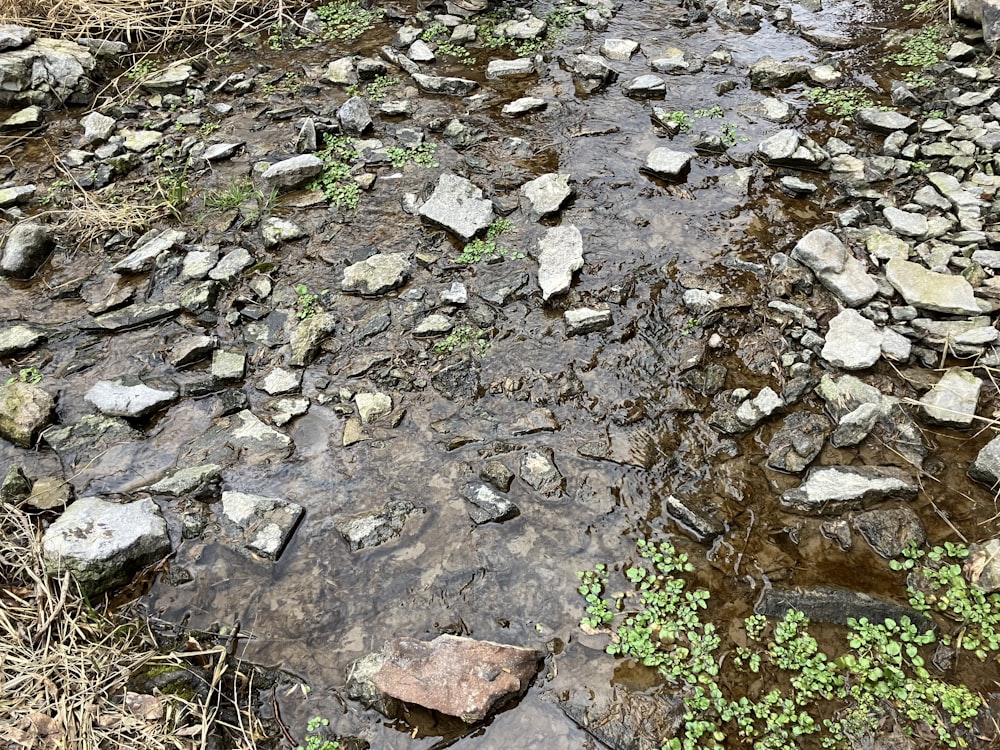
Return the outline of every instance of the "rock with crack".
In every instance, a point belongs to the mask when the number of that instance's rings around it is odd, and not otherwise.
[[[154,483],[149,485],[145,489],[151,493],[179,497],[185,496],[200,499],[215,499],[219,494],[219,489],[222,479],[222,467],[217,464],[203,464],[196,466],[178,469]]]
[[[831,364],[842,369],[855,370],[867,369],[876,363],[882,354],[883,334],[873,322],[851,308],[846,308],[830,320],[829,328],[821,354],[822,358]]]
[[[458,718],[469,724],[481,721],[525,692],[538,671],[543,655],[538,650],[449,635],[442,635],[429,642],[406,637],[396,638],[386,643],[380,652],[370,654],[351,664],[348,670],[348,693],[350,697],[375,708],[389,717],[394,717],[402,704],[416,705]]]
[[[802,484],[797,488],[784,492],[780,498],[781,505],[786,509],[810,515],[836,515],[852,509],[862,509],[887,500],[911,500],[916,497],[919,488],[914,476],[900,468],[885,466],[826,466],[811,470]]]
[[[462,240],[467,242],[484,230],[493,222],[495,217],[492,202],[484,198],[482,190],[469,180],[450,173],[442,173],[433,194],[419,209],[420,216],[429,222],[442,227],[454,233]]]
[[[289,344],[289,364],[294,367],[307,367],[318,354],[322,341],[336,329],[336,318],[333,313],[324,312],[301,320],[293,331]]]
[[[58,577],[65,571],[69,572],[90,597],[127,582],[134,572],[164,557],[171,549],[166,523],[158,507],[149,499],[126,503],[115,503],[96,497],[83,497],[72,504],[45,532],[42,539],[42,552],[48,574]]]
[[[380,545],[398,536],[401,532],[408,516],[417,510],[413,503],[406,500],[390,500],[379,511],[341,517],[335,521],[335,528],[348,544],[352,552]]]
[[[768,447],[769,455],[767,461],[767,466],[776,470],[795,473],[804,471],[819,453],[830,431],[830,423],[823,415],[797,412],[788,416],[781,427],[774,435]]]
[[[535,219],[539,219],[557,212],[572,195],[573,191],[569,184],[569,174],[550,173],[541,176],[521,186],[520,193],[522,208]]]
[[[919,547],[926,541],[926,532],[917,514],[909,508],[876,509],[856,514],[852,520],[854,528],[858,531],[875,552],[887,559],[896,558],[912,545]]]
[[[570,289],[573,273],[583,267],[583,244],[581,232],[573,224],[549,228],[539,240],[538,279],[543,299],[547,300],[552,296],[565,293]]]
[[[981,310],[975,298],[972,287],[964,277],[943,274],[930,271],[919,264],[898,258],[893,258],[886,264],[886,277],[890,284],[900,293],[907,303],[915,307],[942,313],[961,315],[979,315]]]
[[[304,511],[300,505],[282,498],[261,496],[239,492],[228,491],[221,494],[221,515],[223,536],[227,544],[236,548],[272,560],[277,560],[290,538]]]

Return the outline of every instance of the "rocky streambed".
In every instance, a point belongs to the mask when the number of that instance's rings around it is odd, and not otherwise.
[[[916,22],[883,5],[595,3],[475,13],[460,5],[308,12],[265,37],[234,38],[210,54],[133,62],[128,48],[110,42],[54,40],[8,26],[0,37],[3,123],[4,297],[0,352],[11,375],[0,400],[5,499],[37,509],[53,571],[69,568],[92,596],[115,588],[155,564],[143,604],[158,622],[211,633],[241,633],[238,658],[283,667],[313,689],[276,692],[268,706],[298,730],[315,714],[376,747],[588,746],[656,747],[675,718],[653,675],[603,654],[608,635],[581,631],[576,571],[634,557],[636,538],[669,536],[696,561],[696,579],[713,593],[715,622],[797,606],[826,621],[906,600],[888,561],[910,545],[995,538],[1000,444],[994,440],[1000,261],[995,228],[1000,111],[990,20]],[[996,664],[958,668],[958,677],[988,692]],[[481,701],[470,707],[425,686],[458,684]],[[109,75],[123,69],[118,95],[88,106]],[[482,692],[462,680],[486,665],[497,670]]]

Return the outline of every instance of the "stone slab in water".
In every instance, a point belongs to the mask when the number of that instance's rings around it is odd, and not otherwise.
[[[961,429],[971,427],[975,418],[979,396],[983,381],[972,373],[961,368],[950,368],[941,378],[920,400],[922,416],[932,424]]]
[[[478,525],[490,522],[499,523],[518,516],[519,508],[511,501],[492,488],[485,485],[478,484],[467,486],[463,494],[470,505],[468,511],[470,519]]]
[[[378,546],[398,536],[401,532],[408,516],[416,510],[415,506],[407,500],[391,500],[378,511],[342,517],[335,522],[335,527],[347,543],[352,551]]]
[[[852,308],[868,304],[878,291],[878,285],[874,278],[868,274],[864,264],[853,256],[837,236],[827,230],[816,229],[803,236],[795,246],[791,254],[792,258],[807,266],[816,276],[820,283],[845,304]]]
[[[68,570],[88,595],[94,595],[127,582],[134,572],[166,556],[171,549],[166,523],[158,507],[149,499],[122,504],[107,501],[97,497],[85,497],[76,501],[47,529],[42,538],[42,547],[47,573],[57,577]]]
[[[688,170],[694,153],[679,151],[659,146],[648,154],[644,166],[644,170],[658,177],[670,180],[677,180],[684,176]]]
[[[92,404],[105,415],[132,418],[142,418],[168,405],[177,399],[178,393],[176,389],[168,390],[153,388],[142,383],[127,385],[119,381],[98,381],[84,396],[85,400]]]
[[[932,621],[916,610],[859,592],[831,587],[821,587],[816,589],[798,590],[768,588],[763,591],[754,608],[754,613],[772,617],[783,617],[791,610],[802,611],[810,621],[846,625],[848,620],[865,618],[872,623],[881,623],[890,618],[898,622],[907,617],[922,630],[933,625]]]
[[[851,509],[867,508],[876,503],[891,499],[910,500],[916,497],[919,487],[913,476],[901,468],[885,466],[829,466],[812,469],[800,487],[784,492],[780,499],[781,505],[787,509],[811,515],[835,515]]]
[[[469,180],[450,173],[442,173],[432,195],[419,209],[419,215],[431,223],[441,226],[454,233],[467,242],[488,227],[495,219],[492,202],[484,198],[482,190]]]
[[[55,402],[52,396],[34,384],[14,380],[0,387],[0,436],[19,447],[28,448],[32,446],[38,433],[53,420],[55,412]]]
[[[548,229],[539,241],[539,255],[538,282],[541,288],[543,299],[547,300],[552,296],[567,292],[571,286],[573,273],[583,267],[583,245],[581,232],[574,225],[563,225]]]
[[[287,543],[304,511],[299,504],[277,497],[269,497],[238,492],[223,492],[221,498],[222,503],[223,529],[229,544],[271,560],[277,560]]]
[[[853,309],[847,307],[830,320],[829,327],[821,354],[822,358],[836,367],[851,370],[867,369],[877,362],[882,353],[883,334],[874,323]]]

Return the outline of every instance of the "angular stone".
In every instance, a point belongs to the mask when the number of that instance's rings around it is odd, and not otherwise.
[[[484,198],[482,190],[466,179],[447,172],[442,174],[432,195],[419,209],[420,216],[432,223],[443,227],[454,233],[467,242],[490,225],[495,219],[492,202]]]
[[[919,487],[913,476],[901,469],[893,467],[861,466],[826,466],[812,469],[799,487],[782,493],[780,500],[781,505],[787,509],[809,515],[837,515],[847,510],[866,508],[879,502],[892,499],[911,500],[916,497]]]
[[[57,452],[64,465],[70,465],[75,455],[84,453],[94,457],[113,445],[141,440],[144,436],[141,432],[133,428],[123,419],[99,415],[89,414],[81,417],[79,421],[71,425],[50,427],[41,434],[41,438]]]
[[[538,275],[538,283],[541,288],[543,300],[547,300],[554,295],[565,293],[571,286],[573,273],[583,267],[583,245],[581,232],[573,224],[549,228],[539,240]]]
[[[548,103],[543,99],[536,97],[523,97],[506,104],[502,109],[502,114],[511,117],[518,116],[545,109]]]
[[[774,435],[768,447],[767,466],[780,471],[797,473],[805,470],[821,450],[830,430],[830,424],[826,417],[819,414],[811,414],[807,412],[798,412],[788,416],[780,428]]]
[[[228,532],[230,545],[235,541],[239,547],[249,552],[271,560],[277,560],[290,538],[304,510],[300,505],[278,497],[269,497],[228,491],[222,493],[221,500],[224,533]]]
[[[538,671],[543,655],[537,650],[449,635],[442,635],[429,642],[403,637],[388,642],[379,653],[371,654],[353,663],[348,670],[348,695],[389,715],[394,715],[399,702],[416,705],[458,718],[469,724],[482,720],[508,702],[524,693]]]
[[[520,193],[522,206],[532,218],[539,219],[557,212],[573,193],[572,189],[569,185],[570,176],[566,174],[550,173],[541,176],[521,186]]]
[[[178,395],[177,389],[165,390],[153,388],[141,383],[128,386],[120,381],[98,381],[83,397],[104,415],[129,418],[142,418],[174,402]]]
[[[35,480],[32,485],[30,494],[27,499],[27,505],[39,511],[60,511],[69,505],[73,498],[73,488],[71,484],[59,477],[42,477]]]
[[[362,392],[355,395],[354,399],[358,409],[359,416],[363,424],[371,424],[382,417],[387,415],[392,411],[393,405],[391,397],[387,394]]]
[[[27,184],[0,189],[0,208],[8,208],[15,205],[25,204],[33,198],[37,190],[36,184]]]
[[[889,619],[899,622],[906,617],[922,631],[932,626],[933,621],[914,609],[858,592],[842,589],[824,587],[805,590],[793,590],[768,587],[763,590],[754,608],[754,613],[781,619],[791,610],[802,611],[810,621],[843,625],[847,625],[848,619],[859,620],[863,618],[874,624],[880,624]]]
[[[112,270],[118,273],[143,273],[151,270],[157,258],[162,254],[169,251],[185,240],[187,236],[186,232],[177,230],[152,230],[143,236],[136,244],[134,251],[113,266]]]
[[[970,427],[975,419],[978,400],[983,381],[970,372],[960,368],[950,368],[941,378],[920,400],[921,410],[925,420],[932,424],[961,429]]]
[[[341,518],[335,522],[335,528],[349,545],[351,551],[378,546],[396,537],[400,534],[408,516],[417,509],[411,502],[404,500],[390,500],[380,511]]]
[[[122,504],[106,501],[97,497],[85,497],[73,502],[42,536],[42,550],[47,572],[57,578],[65,571],[69,571],[87,595],[94,596],[128,581],[136,571],[165,557],[172,550],[166,523],[158,507],[149,499]]]
[[[345,268],[341,285],[341,290],[347,293],[354,293],[366,296],[375,296],[387,293],[402,286],[409,276],[411,265],[406,253],[374,254],[366,259]]]
[[[566,336],[584,335],[606,329],[612,325],[612,312],[607,309],[577,308],[563,312],[566,325]]]
[[[160,131],[123,129],[120,134],[124,137],[123,145],[126,149],[134,153],[142,153],[158,145],[163,141],[164,135]]]
[[[185,86],[194,73],[194,68],[189,64],[179,61],[169,65],[161,71],[155,73],[141,82],[141,86],[148,91],[155,93],[165,93],[182,94]]]
[[[533,15],[529,15],[525,18],[514,19],[500,23],[495,27],[494,34],[499,37],[511,39],[524,40],[534,39],[540,36],[546,31],[547,25],[546,21]]]
[[[322,79],[322,81],[339,85],[350,86],[358,83],[359,78],[355,70],[355,57],[344,57],[329,63],[326,68]]]
[[[529,77],[537,74],[535,61],[531,58],[517,58],[519,59],[507,60],[498,59],[490,61],[487,66],[486,76],[488,80],[511,79],[519,79]]]
[[[83,138],[83,144],[88,145],[94,143],[106,141],[114,133],[116,126],[116,122],[114,118],[106,116],[94,110],[79,121],[85,130]]]
[[[889,282],[903,297],[907,303],[916,307],[943,313],[963,315],[978,315],[981,311],[974,296],[972,287],[964,277],[935,273],[918,264],[898,258],[893,258],[886,264],[886,277]]]
[[[0,57],[0,107],[19,107],[27,105],[38,105],[53,109],[71,104],[91,104],[94,95],[92,82],[89,76],[96,66],[96,61],[91,51],[84,46],[67,40],[52,38],[37,38],[34,42],[15,50],[9,50]]]
[[[8,231],[2,255],[0,259],[0,270],[3,274],[19,279],[28,279],[36,273],[50,253],[54,243],[49,229],[43,225],[28,221],[17,223]]]
[[[916,130],[917,122],[913,119],[896,111],[872,109],[864,109],[855,113],[854,120],[860,127],[882,133],[889,133],[899,131],[910,133]]]
[[[53,420],[55,412],[55,403],[53,397],[44,390],[35,385],[18,380],[14,380],[0,387],[0,437],[22,448],[31,448],[39,432]]]
[[[295,222],[277,217],[269,217],[261,222],[261,231],[264,247],[269,248],[276,247],[282,243],[296,240],[308,236],[308,232]]]
[[[769,56],[764,56],[751,64],[749,73],[751,82],[754,87],[766,89],[775,88],[784,88],[804,80],[808,74],[808,69],[807,65],[780,62]]]
[[[691,161],[694,157],[694,153],[678,151],[664,147],[657,147],[648,154],[644,166],[644,170],[658,177],[669,180],[677,180],[683,177],[689,169]]]
[[[442,335],[448,333],[453,329],[455,324],[453,319],[446,315],[438,313],[434,313],[426,317],[412,330],[412,334],[416,337]]]
[[[622,90],[625,95],[636,98],[653,98],[664,97],[666,90],[666,82],[661,76],[650,74],[645,74],[629,80],[622,85]]]
[[[471,505],[468,512],[470,517],[474,524],[478,525],[490,522],[499,523],[518,516],[519,510],[515,504],[491,488],[485,485],[478,484],[466,486],[464,497]]]
[[[210,162],[223,161],[232,158],[240,148],[245,144],[241,141],[236,142],[225,142],[208,145],[202,155],[206,161]]]
[[[440,297],[442,302],[459,305],[465,305],[468,301],[468,292],[464,284],[456,281],[452,283],[448,290],[442,290]]]
[[[451,96],[468,96],[478,85],[475,81],[454,77],[435,76],[419,73],[413,73],[412,78],[423,92]]]
[[[234,283],[240,278],[244,270],[254,264],[254,258],[246,248],[237,247],[224,255],[208,274],[211,279],[228,283]]]
[[[860,513],[854,516],[853,521],[854,528],[859,532],[870,546],[883,558],[890,559],[896,558],[912,545],[919,547],[926,541],[926,532],[917,514],[909,508],[877,509]]]
[[[905,236],[921,239],[928,235],[930,228],[927,218],[922,214],[914,213],[889,206],[883,209],[883,213],[893,232]]]
[[[563,477],[554,463],[551,449],[544,449],[536,450],[532,449],[525,452],[522,456],[520,468],[520,475],[522,480],[534,489],[546,493],[550,493],[558,489],[563,481]]]
[[[865,305],[874,297],[878,290],[878,284],[867,272],[863,263],[852,255],[836,235],[824,229],[816,229],[803,236],[795,246],[791,254],[792,258],[810,268],[822,285],[849,307],[857,307]]]
[[[287,189],[296,188],[315,177],[322,171],[324,164],[323,160],[313,154],[302,154],[274,163],[260,176],[270,187],[278,189]]]
[[[216,350],[213,354],[210,372],[213,379],[220,382],[241,380],[244,376],[246,365],[246,354],[242,351]]]
[[[35,41],[37,34],[33,29],[24,26],[13,24],[2,24],[0,27],[0,51],[14,50],[22,48],[30,44]]]
[[[617,72],[607,64],[605,60],[598,56],[592,55],[578,55],[571,59],[572,73],[583,85],[584,89],[591,93],[609,84],[617,78]]]
[[[302,377],[302,370],[290,370],[280,367],[276,367],[265,377],[260,386],[262,390],[270,395],[275,396],[296,392],[301,388]]]
[[[970,583],[988,593],[1000,590],[1000,539],[991,539],[983,542],[970,544],[968,548],[969,553],[963,567],[963,571],[966,578]]]
[[[837,448],[841,448],[856,445],[871,433],[880,415],[880,407],[874,403],[864,403],[842,417],[830,438],[831,445]]]
[[[875,324],[853,309],[847,307],[830,320],[829,328],[821,354],[824,360],[837,367],[852,370],[865,369],[872,366],[881,357],[883,336]]]
[[[979,452],[977,457],[968,470],[969,477],[985,484],[991,488],[996,488],[1000,483],[1000,435],[989,441]]]
[[[318,353],[322,341],[336,330],[336,319],[333,313],[323,312],[300,321],[293,332],[289,344],[290,353],[289,364],[294,367],[304,367],[309,365]]]
[[[359,96],[352,96],[337,110],[337,116],[344,134],[361,137],[372,125],[372,120],[365,99]]]
[[[617,38],[607,38],[602,44],[600,50],[601,54],[611,60],[624,62],[628,62],[639,50],[639,43],[633,40]]]
[[[768,417],[776,410],[784,406],[784,402],[774,390],[766,386],[753,398],[744,400],[736,410],[735,417],[746,430],[751,429]]]
[[[209,497],[214,499],[218,494],[218,488],[222,479],[222,467],[217,464],[210,463],[176,470],[154,483],[144,488],[151,493],[173,496]]]
[[[34,348],[46,339],[46,335],[42,330],[30,325],[15,323],[0,330],[0,357],[6,357],[16,353],[27,351]]]
[[[725,534],[725,526],[713,515],[696,503],[689,500],[682,500],[672,495],[668,495],[662,502],[664,512],[672,518],[699,543],[707,543]]]

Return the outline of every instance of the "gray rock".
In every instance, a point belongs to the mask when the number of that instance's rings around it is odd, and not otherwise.
[[[219,494],[218,490],[222,480],[222,467],[217,464],[203,464],[176,470],[154,483],[144,488],[151,493],[178,497],[189,496],[199,498],[215,499]]]
[[[793,129],[785,129],[765,139],[758,144],[757,151],[768,163],[794,167],[817,169],[823,169],[828,167],[827,162],[829,155],[824,151],[811,139],[803,136],[797,131]]]
[[[418,39],[407,48],[407,57],[417,63],[425,63],[435,61],[436,57],[434,53],[428,44],[422,40]]]
[[[953,276],[932,272],[918,264],[898,258],[893,258],[886,264],[886,277],[889,282],[903,297],[907,303],[916,307],[937,312],[953,314],[977,315],[981,312],[969,283],[963,276]]]
[[[55,412],[54,398],[38,386],[15,379],[0,387],[0,436],[17,446],[24,448],[32,447],[38,433],[53,420]]]
[[[464,497],[471,505],[468,512],[470,517],[474,524],[478,525],[491,522],[500,523],[515,517],[519,514],[519,510],[515,504],[490,487],[480,484],[468,485],[464,492]]]
[[[324,164],[323,160],[313,154],[302,154],[278,162],[268,167],[266,171],[262,174],[262,178],[270,187],[278,189],[289,189],[298,187],[315,177],[322,171]]]
[[[1000,435],[989,441],[979,452],[975,460],[968,470],[969,477],[976,481],[986,484],[989,488],[996,488],[1000,483]]]
[[[411,265],[406,253],[374,254],[366,259],[345,268],[340,287],[343,292],[371,296],[381,295],[398,288],[404,284],[409,276]]]
[[[88,414],[72,425],[49,427],[42,432],[41,438],[58,453],[64,466],[74,465],[74,459],[78,454],[90,457],[98,455],[115,445],[141,440],[144,436],[141,432],[133,428],[123,419],[100,415]]]
[[[36,37],[36,32],[32,29],[23,26],[12,24],[2,24],[0,27],[0,52],[19,49],[24,47],[35,41]]]
[[[662,502],[664,512],[672,518],[699,543],[707,543],[725,534],[725,527],[714,515],[703,508],[701,504],[688,499],[680,499],[673,495],[668,495]]]
[[[434,313],[426,317],[417,324],[412,331],[412,335],[416,337],[427,336],[434,336],[446,334],[454,328],[455,324],[453,319],[446,315],[438,313]]]
[[[241,380],[244,376],[246,365],[246,353],[238,350],[216,350],[213,354],[210,372],[213,379],[218,382],[235,381]]]
[[[185,241],[187,234],[183,230],[151,230],[138,240],[133,252],[115,264],[111,269],[118,273],[143,273],[151,270],[157,258]]]
[[[84,497],[71,504],[42,535],[42,552],[46,571],[57,578],[68,571],[88,596],[94,596],[128,581],[134,572],[165,557],[171,550],[166,523],[156,504],[147,499],[124,504],[109,502],[96,497]]]
[[[682,178],[688,170],[694,153],[678,151],[664,147],[657,147],[647,155],[644,169],[658,177],[669,180],[676,180]]]
[[[365,99],[359,96],[352,96],[337,110],[337,117],[343,131],[348,135],[361,136],[372,126],[372,120]]]
[[[863,263],[852,255],[836,235],[824,229],[815,229],[800,239],[791,253],[792,258],[806,266],[815,274],[820,283],[846,305],[850,307],[857,307],[865,305],[874,297],[878,290],[878,284],[867,272]]]
[[[378,546],[398,536],[401,532],[408,516],[417,509],[412,503],[405,500],[390,500],[380,511],[339,518],[335,523],[335,528],[349,545],[351,551]]]
[[[988,593],[1000,590],[1000,539],[991,539],[983,542],[970,544],[968,548],[969,553],[962,569],[966,578],[971,584]]]
[[[73,488],[71,484],[59,477],[40,477],[32,483],[30,494],[26,501],[28,506],[40,511],[61,511],[73,501]]]
[[[692,71],[692,64],[686,57],[685,52],[677,48],[670,48],[651,60],[649,64],[652,69],[658,72],[665,73],[679,73]]]
[[[25,221],[17,224],[8,231],[0,263],[0,271],[13,278],[26,279],[34,275],[49,255],[54,244],[50,231],[43,225],[29,221]]]
[[[509,491],[515,476],[513,472],[502,462],[498,460],[490,460],[481,469],[479,474],[480,478],[487,482],[498,490],[505,493]]]
[[[311,363],[319,351],[321,342],[328,336],[334,332],[336,325],[336,318],[332,313],[324,312],[300,321],[292,334],[289,345],[290,351],[289,364],[294,367],[305,367]]]
[[[538,670],[543,656],[540,651],[450,635],[441,635],[428,643],[404,636],[388,642],[381,650],[352,663],[348,669],[348,696],[391,717],[401,711],[401,705],[416,705],[460,719],[468,724],[477,723],[526,691]]]
[[[292,447],[292,441],[289,437],[267,425],[248,410],[245,409],[233,415],[230,428],[227,432],[227,438],[232,446],[238,450],[242,449],[259,452],[262,456],[279,453]]]
[[[970,427],[975,419],[978,400],[983,381],[970,372],[960,368],[950,368],[932,388],[920,399],[921,409],[924,419],[932,424],[961,429]]]
[[[751,65],[749,73],[751,82],[754,87],[764,89],[785,88],[805,80],[808,75],[808,65],[780,62],[769,56],[764,56]]]
[[[602,55],[611,60],[624,62],[628,62],[639,50],[639,43],[633,40],[617,38],[609,38],[604,40],[601,46],[600,51]]]
[[[13,131],[25,129],[30,129],[39,126],[44,121],[44,115],[42,109],[35,105],[33,105],[19,110],[8,117],[0,124],[0,131]]]
[[[520,192],[522,208],[533,218],[539,219],[557,212],[572,195],[573,191],[569,184],[570,175],[566,174],[550,173],[537,178],[521,186]]]
[[[183,94],[185,86],[194,73],[194,68],[188,63],[178,61],[171,64],[141,81],[141,87],[152,93],[162,93]]]
[[[217,345],[218,341],[214,336],[187,336],[173,344],[173,348],[169,357],[170,364],[177,368],[183,367],[199,361],[210,355]]]
[[[540,36],[546,31],[547,25],[546,21],[530,14],[526,17],[514,19],[500,23],[495,27],[494,34],[502,38],[525,40],[533,39]]]
[[[928,235],[930,228],[927,217],[922,214],[901,210],[891,206],[883,208],[883,215],[889,223],[891,230],[900,235],[922,239]]]
[[[768,417],[778,409],[785,405],[780,396],[770,387],[763,387],[754,398],[744,400],[736,410],[735,415],[740,424],[747,430],[751,429]]]
[[[796,412],[785,419],[781,427],[774,435],[768,447],[767,466],[780,471],[796,473],[804,471],[820,452],[830,430],[829,421],[822,415],[805,412]]]
[[[926,540],[926,532],[917,514],[909,508],[896,508],[894,509],[877,509],[860,513],[854,516],[853,525],[875,552],[884,558],[891,559],[898,557],[912,545],[920,547]]]
[[[765,97],[755,106],[754,111],[763,118],[772,122],[783,124],[793,119],[795,112],[794,108],[787,102],[778,99],[773,97]]]
[[[370,424],[387,415],[392,411],[393,405],[391,397],[387,394],[377,392],[373,393],[361,392],[355,395],[354,399],[358,409],[359,416],[363,424]]]
[[[267,375],[261,383],[261,389],[270,395],[275,396],[296,392],[300,389],[302,380],[302,370],[290,370],[280,367],[276,367]]]
[[[780,497],[781,506],[787,509],[809,515],[837,515],[847,510],[866,508],[885,500],[911,500],[916,497],[919,487],[915,479],[908,473],[896,467],[852,466],[829,466],[812,469],[799,487],[785,492]]]
[[[160,131],[124,129],[120,132],[124,139],[122,145],[129,151],[138,154],[142,153],[157,146],[163,141],[164,135]]]
[[[292,221],[275,217],[269,217],[261,222],[261,234],[265,248],[273,248],[284,242],[293,241],[308,236],[308,231]]]
[[[345,57],[328,63],[321,80],[337,85],[349,86],[357,84],[359,80],[355,67],[355,57]]]
[[[566,332],[567,336],[585,335],[594,332],[606,329],[612,325],[612,312],[607,309],[596,309],[583,307],[564,311],[564,318],[566,325]]]
[[[583,267],[583,245],[581,232],[572,224],[548,229],[539,240],[538,281],[541,288],[543,299],[547,300],[554,295],[565,293],[571,286],[573,273]]]
[[[517,99],[505,105],[502,109],[502,114],[508,116],[514,117],[545,109],[548,103],[543,99],[529,96]]]
[[[242,276],[243,271],[250,267],[255,262],[251,253],[246,248],[237,247],[224,255],[208,274],[210,279],[229,283],[233,283]]]
[[[84,128],[83,143],[85,145],[107,141],[114,132],[116,127],[116,120],[113,118],[95,111],[90,113],[80,120],[81,124]]]
[[[427,93],[451,96],[466,96],[472,92],[478,84],[474,81],[455,77],[434,76],[420,73],[413,73],[412,77],[422,91]]]
[[[515,79],[526,78],[537,74],[537,67],[533,58],[519,58],[511,60],[498,59],[490,61],[487,66],[486,76],[488,80]]]
[[[483,197],[482,191],[469,180],[447,172],[442,174],[432,195],[419,209],[420,216],[432,223],[443,227],[454,233],[467,242],[490,225],[495,218],[492,202]]]
[[[8,208],[12,206],[25,204],[33,198],[37,190],[36,184],[26,184],[0,189],[0,208]]]
[[[54,108],[74,104],[88,104],[94,92],[90,76],[96,66],[96,60],[89,49],[74,42],[51,38],[39,38],[27,45],[15,50],[9,50],[0,56],[0,106],[13,108],[29,105],[37,105]]]
[[[666,83],[664,79],[658,75],[644,74],[629,80],[622,85],[622,90],[625,95],[636,98],[653,98],[664,97],[666,90]]]
[[[880,358],[882,351],[883,334],[872,321],[862,316],[856,310],[848,308],[843,310],[830,320],[829,328],[821,354],[824,360],[837,367],[850,370],[857,370],[869,368]]]
[[[854,120],[860,127],[882,133],[889,133],[899,131],[910,133],[916,130],[917,122],[913,119],[893,110],[864,109],[855,113]]]
[[[0,357],[7,357],[13,354],[30,350],[34,348],[46,339],[46,334],[40,329],[30,325],[15,323],[0,330]]]
[[[879,405],[875,403],[864,403],[842,417],[830,438],[831,444],[837,448],[850,447],[858,444],[871,433],[881,413]]]
[[[532,449],[527,451],[521,456],[520,473],[521,479],[535,490],[549,494],[560,489],[564,478],[554,463],[553,456],[551,449]]]
[[[577,55],[571,59],[571,70],[578,83],[586,91],[591,93],[613,82],[617,77],[617,73],[602,57],[591,55]]]
[[[810,621],[843,625],[847,625],[848,619],[859,620],[863,618],[874,624],[879,624],[891,619],[899,623],[905,616],[922,631],[933,626],[933,621],[914,609],[858,592],[827,587],[804,590],[794,590],[766,587],[754,607],[754,613],[781,619],[791,610],[803,612]]]
[[[459,305],[465,305],[468,301],[468,292],[464,284],[456,281],[452,283],[449,289],[441,292],[440,297],[442,302]]]
[[[172,302],[141,305],[135,304],[121,310],[117,310],[93,317],[91,324],[80,326],[85,329],[115,332],[136,328],[150,324],[178,314],[182,306]]]
[[[240,141],[236,142],[225,142],[208,145],[201,156],[208,162],[224,161],[233,157],[239,149],[243,147],[244,142]],[[313,147],[310,151],[315,150],[315,143]]]
[[[99,381],[87,391],[84,398],[102,413],[109,416],[141,419],[169,405],[177,399],[178,394],[177,390],[165,390],[153,388],[141,383],[126,386],[122,381]]]
[[[9,505],[20,505],[28,499],[32,491],[32,483],[24,474],[23,470],[18,465],[11,465],[8,469],[7,473],[0,485],[0,503],[5,503]]]
[[[270,497],[227,491],[221,495],[223,527],[223,533],[228,543],[238,548],[271,560],[277,560],[290,538],[304,510],[300,505],[282,498]]]

